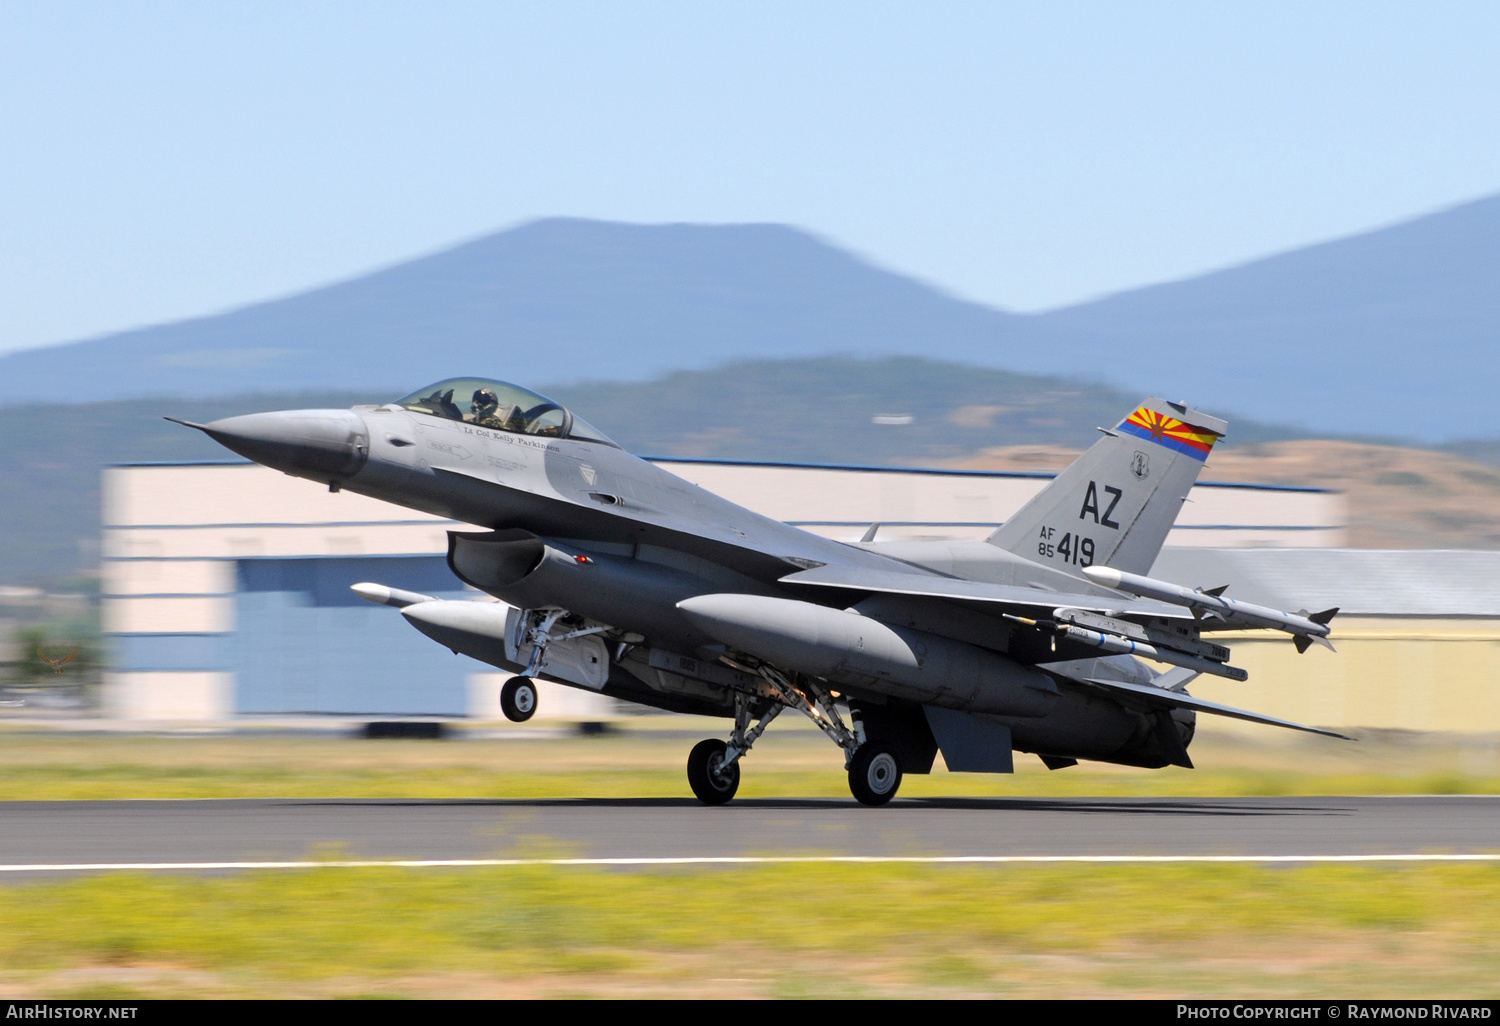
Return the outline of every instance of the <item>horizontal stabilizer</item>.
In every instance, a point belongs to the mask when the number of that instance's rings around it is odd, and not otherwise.
[[[1304,725],[1247,711],[1198,698],[1179,692],[1168,692],[1157,686],[1088,677],[1083,682],[1136,698],[1159,708],[1184,708],[1206,713],[1319,734],[1351,741],[1356,739],[1333,731]]]

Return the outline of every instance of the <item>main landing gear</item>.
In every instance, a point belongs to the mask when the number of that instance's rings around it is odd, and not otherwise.
[[[821,685],[805,679],[795,684],[773,668],[762,666],[759,671],[766,687],[757,695],[735,691],[735,725],[728,742],[708,738],[692,748],[687,765],[688,781],[696,797],[706,805],[723,805],[736,795],[740,779],[739,762],[776,716],[785,708],[794,708],[808,716],[826,735],[843,749],[851,792],[860,803],[872,806],[884,805],[896,795],[902,778],[901,762],[893,746],[865,740],[863,726],[856,720],[852,729],[845,725],[831,693]]]

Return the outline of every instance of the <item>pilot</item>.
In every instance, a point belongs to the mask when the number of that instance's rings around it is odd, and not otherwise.
[[[482,388],[472,393],[471,404],[472,424],[492,429],[501,430],[505,428],[505,422],[498,414],[498,397],[492,389]]]

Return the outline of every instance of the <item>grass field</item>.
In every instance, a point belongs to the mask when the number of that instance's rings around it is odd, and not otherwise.
[[[1500,997],[1500,866],[1029,866],[799,865],[623,871],[550,867],[444,870],[350,869],[8,880],[0,888],[0,997],[310,996],[535,997],[558,996],[813,996]],[[578,737],[540,729],[445,741],[374,741],[311,733],[115,735],[0,729],[0,776],[9,799],[279,796],[552,797],[688,796],[682,765],[693,741],[723,731],[717,723],[642,719],[604,736]],[[1270,735],[1264,740],[1209,733],[1191,750],[1201,770],[1148,771],[1089,765],[1054,773],[1021,756],[1013,777],[946,774],[907,777],[902,795],[1242,795],[1500,792],[1500,746],[1495,739],[1370,736],[1361,745]],[[793,724],[764,738],[746,764],[742,796],[848,796],[839,754],[819,733]]]
[[[216,877],[118,875],[0,888],[0,995],[9,997],[310,996],[539,997],[572,996],[920,996],[1500,998],[1500,870],[1490,866],[1326,867],[927,867],[879,866],[616,872],[548,868],[453,870],[323,870],[246,873]]]
[[[8,799],[208,798],[212,797],[688,797],[684,768],[687,752],[698,738],[725,733],[723,722],[643,717],[603,736],[577,737],[546,729],[513,729],[502,736],[443,741],[370,740],[311,733],[121,735],[61,733],[20,729],[0,730],[0,776]],[[1032,757],[1017,754],[1017,773],[1007,776],[945,773],[940,758],[931,776],[907,776],[901,795],[1220,796],[1323,794],[1500,793],[1500,739],[1371,735],[1358,744],[1266,732],[1264,739],[1204,732],[1190,750],[1199,769],[1144,770],[1089,764],[1051,773]],[[794,722],[768,732],[745,762],[740,793],[744,797],[848,796],[840,753],[815,728]]]

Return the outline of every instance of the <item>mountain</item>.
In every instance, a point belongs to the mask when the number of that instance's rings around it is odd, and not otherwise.
[[[591,379],[640,380],[678,369],[703,369],[734,360],[845,353],[867,356],[918,354],[1001,367],[999,339],[1013,316],[959,301],[906,277],[880,270],[801,231],[779,225],[644,226],[558,219],[535,222],[348,282],[214,316],[0,357],[0,403],[179,395],[199,398],[257,391],[370,389],[396,395],[457,373],[497,377],[528,384]]]
[[[0,356],[0,403],[105,400],[167,394],[203,399],[253,391],[369,390],[392,395],[459,372],[505,378],[522,383],[649,379],[678,369],[702,370],[734,361],[850,354],[866,358],[912,355],[1150,392],[1327,434],[1364,434],[1432,441],[1500,436],[1500,407],[1489,396],[1500,360],[1500,197],[1493,197],[1383,229],[1290,252],[1184,281],[1152,286],[1040,315],[1015,315],[959,299],[921,282],[878,268],[805,232],[779,225],[627,225],[568,219],[537,221],[350,281],[215,316]]]
[[[1500,197],[1492,197],[1384,229],[1310,247],[1183,281],[1139,289],[1037,317],[1035,323],[1069,363],[1117,386],[1132,385],[1187,397],[1208,409],[1225,406],[1253,411],[1258,418],[1323,430],[1435,440],[1500,435],[1500,405],[1493,400],[1500,363]],[[1015,353],[1006,366],[1019,371],[1066,373],[1064,361],[1028,358],[1026,351]]]

